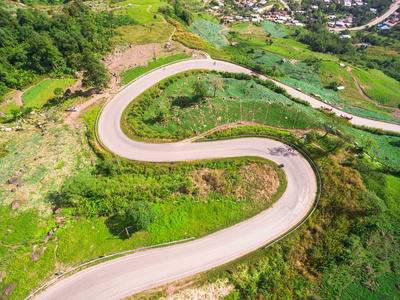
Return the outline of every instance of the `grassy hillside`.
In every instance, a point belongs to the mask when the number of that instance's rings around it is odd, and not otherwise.
[[[177,140],[192,137],[198,134],[203,133],[218,126],[235,123],[249,122],[290,129],[299,129],[322,128],[321,124],[311,110],[307,107],[295,104],[289,99],[258,84],[247,81],[228,78],[224,79],[215,75],[191,75],[187,73],[187,77],[182,74],[175,79],[170,79],[168,85],[162,88],[161,94],[151,92],[134,100],[124,113],[125,118],[121,122],[125,132],[136,138],[142,138],[147,141],[164,139],[169,140]],[[208,88],[207,95],[203,98],[196,97],[194,85],[197,80],[207,82]],[[217,91],[214,98],[211,83],[216,77],[220,78],[222,85]],[[150,94],[157,95],[153,101],[149,101]],[[141,107],[140,117],[136,112]]]
[[[226,28],[225,27],[221,25],[205,20],[201,19],[195,19],[191,27],[191,30],[196,34],[205,40],[209,43],[214,45],[220,48],[225,46],[228,45],[227,41],[222,34],[218,33]]]
[[[35,108],[40,108],[44,106],[49,100],[55,97],[54,90],[60,87],[63,92],[67,87],[72,85],[77,80],[73,79],[47,79],[30,88],[21,96],[25,106]]]
[[[379,104],[383,105],[397,108],[400,104],[400,96],[398,92],[400,89],[400,83],[394,79],[389,77],[380,71],[375,69],[367,71],[353,70],[352,72],[356,75],[360,82],[360,85],[365,93]]]

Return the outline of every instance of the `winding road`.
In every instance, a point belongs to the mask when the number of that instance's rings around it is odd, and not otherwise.
[[[351,31],[353,31],[362,30],[367,28],[378,24],[385,20],[398,9],[400,8],[400,0],[395,1],[397,2],[392,3],[388,11],[374,19],[370,22],[368,24],[357,27],[349,28],[340,28],[334,29],[332,30],[339,31],[343,31],[347,29]]]
[[[156,83],[165,78],[184,71],[202,69],[236,72],[251,74],[251,71],[227,62],[216,61],[209,58],[183,61],[159,69],[135,81],[124,89],[104,107],[98,122],[98,132],[101,142],[112,152],[122,157],[135,160],[159,162],[246,156],[256,156],[266,158],[278,164],[283,163],[288,183],[285,193],[271,208],[248,220],[205,237],[182,244],[135,253],[88,268],[53,285],[35,298],[40,299],[120,299],[129,295],[205,271],[233,260],[265,245],[286,233],[302,220],[313,206],[317,190],[316,178],[311,167],[305,158],[293,149],[277,141],[257,138],[238,139],[214,142],[192,143],[148,144],[131,140],[123,134],[120,125],[122,112],[131,100]],[[353,122],[366,125],[374,124],[385,129],[400,131],[400,126],[372,121],[354,117]],[[275,82],[287,89],[290,94],[308,101],[314,106],[319,107],[322,103],[294,89]]]

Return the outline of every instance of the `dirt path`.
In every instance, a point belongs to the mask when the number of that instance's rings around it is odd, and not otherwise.
[[[265,125],[260,123],[244,121],[239,122],[241,123],[231,123],[220,125],[209,130],[194,137],[178,142],[179,143],[190,143],[194,141],[198,140],[212,133],[226,129],[238,127],[243,126],[250,126],[265,127]],[[311,131],[310,129],[303,130],[295,129],[284,129],[287,131],[297,134],[303,135]]]
[[[361,87],[358,82],[356,77],[352,74],[351,70],[353,70],[353,68],[349,66],[348,65],[347,70],[354,81],[354,82],[359,93],[367,100],[374,103],[376,106],[387,109],[393,110],[397,110],[396,108],[382,105],[378,104],[377,102],[370,98],[366,95]]]
[[[22,98],[22,94],[23,96],[24,91],[20,91],[18,90],[14,96],[15,101],[18,106],[23,106],[24,104]]]
[[[78,110],[79,111],[73,112],[71,112],[64,121],[65,124],[71,125],[77,123],[79,119],[78,119],[81,114],[81,112],[84,112],[86,114],[84,110],[88,107],[93,104],[99,100],[108,96],[108,94],[97,94],[89,100],[77,106]]]
[[[173,25],[167,22],[163,15],[158,15],[151,12],[150,9],[152,6],[153,5],[149,5],[148,9],[147,7],[147,12],[151,14],[156,15],[157,15],[159,18],[160,16],[163,21],[163,23],[166,23],[172,26],[173,26],[174,29],[172,34],[171,34],[169,38],[169,42],[171,42],[173,36],[176,31],[176,26]]]
[[[224,34],[222,34],[223,31],[230,30],[230,28],[229,28],[224,25],[223,24],[224,29],[222,29],[217,33],[220,35],[224,38],[225,42],[229,45],[229,41],[228,40]]]

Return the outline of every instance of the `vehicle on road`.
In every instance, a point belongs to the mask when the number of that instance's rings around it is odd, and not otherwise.
[[[333,109],[333,108],[326,106],[322,105],[321,108],[328,111],[332,111]]]
[[[67,111],[74,112],[79,110],[75,107],[69,107],[65,110]]]
[[[282,168],[284,167],[284,164],[280,164],[279,167]]]
[[[343,114],[341,114],[340,117],[345,118],[347,120],[351,120],[354,118]]]

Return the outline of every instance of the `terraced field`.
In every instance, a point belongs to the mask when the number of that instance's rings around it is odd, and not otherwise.
[[[200,19],[196,19],[193,23],[191,29],[194,33],[202,38],[211,44],[212,44],[220,48],[225,46],[228,45],[228,42],[220,32],[225,29],[227,29],[223,26],[206,20]]]
[[[289,129],[298,129],[321,128],[321,124],[315,116],[315,112],[310,108],[296,104],[287,98],[253,82],[223,78],[223,89],[216,90],[216,96],[212,98],[213,92],[209,87],[208,97],[201,99],[194,97],[194,84],[198,76],[190,76],[179,80],[168,86],[156,100],[150,104],[144,113],[142,122],[138,123],[128,119],[129,126],[135,136],[176,140],[177,139],[188,138],[205,132],[215,127],[231,123],[241,123],[246,122],[262,124]],[[199,80],[209,82],[215,75],[202,75]],[[158,116],[162,110],[165,120],[160,121]]]

